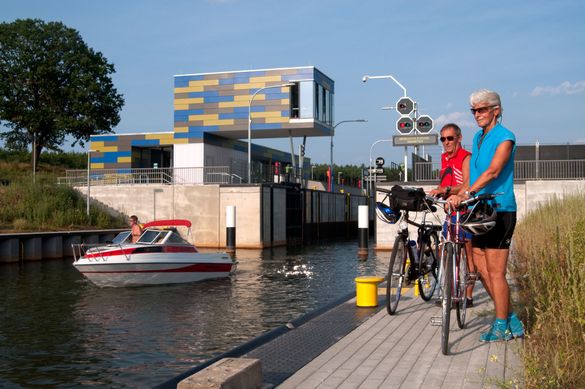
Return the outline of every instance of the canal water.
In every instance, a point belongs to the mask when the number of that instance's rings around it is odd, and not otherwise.
[[[237,254],[238,270],[232,278],[190,284],[128,288],[99,288],[92,285],[73,268],[71,259],[0,265],[0,387],[73,387],[134,388],[151,387],[302,315],[338,299],[355,290],[354,277],[362,275],[385,275],[389,254],[372,252],[366,261],[358,260],[356,242],[334,243],[293,249],[239,250]]]

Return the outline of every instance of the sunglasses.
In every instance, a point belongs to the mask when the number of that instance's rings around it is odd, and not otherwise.
[[[498,105],[490,105],[492,106],[488,106],[477,108],[471,108],[470,110],[473,115],[477,114],[475,113],[483,114],[489,111],[493,108],[497,106]]]
[[[449,136],[445,137],[440,137],[440,141],[444,143],[446,141],[452,141],[456,138],[453,136]]]

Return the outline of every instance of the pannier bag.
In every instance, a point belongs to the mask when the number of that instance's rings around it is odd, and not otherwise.
[[[413,211],[418,212],[426,209],[425,200],[426,194],[422,188],[404,187],[395,184],[391,189],[390,198],[390,207],[395,210]]]

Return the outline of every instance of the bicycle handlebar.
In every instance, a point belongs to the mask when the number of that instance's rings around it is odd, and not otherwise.
[[[461,201],[460,205],[467,205],[482,200],[489,200],[493,199],[498,196],[503,194],[501,191],[500,193],[486,194],[479,194],[471,197],[465,200]],[[447,204],[447,199],[444,199],[437,197],[426,195],[424,199],[437,204]]]

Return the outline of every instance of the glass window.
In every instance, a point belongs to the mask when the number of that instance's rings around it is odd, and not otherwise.
[[[327,91],[324,87],[320,85],[321,99],[321,114],[320,119],[323,123],[327,121],[328,114],[327,99]]]
[[[314,81],[304,81],[300,83],[300,118],[314,118]]]
[[[124,232],[120,232],[112,241],[112,243],[117,244],[127,243],[131,241],[130,236],[131,238],[131,231],[122,231]]]
[[[294,85],[290,87],[290,117],[293,118],[298,118],[300,117],[299,96],[299,83],[294,83]]]
[[[161,231],[153,230],[147,230],[142,234],[137,242],[138,243],[151,243],[157,240],[157,237],[162,233]]]

